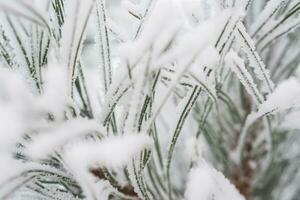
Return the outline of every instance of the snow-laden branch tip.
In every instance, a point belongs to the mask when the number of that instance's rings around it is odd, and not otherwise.
[[[187,187],[185,193],[185,200],[210,200],[212,199],[217,200],[245,200],[245,199],[223,174],[215,169],[211,166],[205,161],[201,160],[195,167],[191,169],[188,178]]]
[[[241,157],[245,141],[249,133],[249,129],[253,123],[254,123],[259,119],[266,116],[291,108],[295,106],[299,106],[300,100],[300,85],[299,81],[295,78],[291,78],[278,85],[274,92],[270,94],[267,98],[267,100],[260,104],[257,111],[252,113],[248,115],[243,126],[239,139],[237,143],[236,150],[231,154],[232,159],[237,163],[241,161]]]
[[[255,112],[251,113],[248,117],[248,121],[250,124],[257,120],[258,118],[272,114],[291,108],[295,106],[299,106],[300,102],[300,81],[293,77],[289,79],[284,81],[278,85],[274,91],[274,92],[269,95],[268,94],[267,100],[262,103],[259,107],[257,112]]]
[[[79,142],[68,147],[68,150],[64,152],[63,158],[66,166],[74,176],[83,189],[86,196],[89,198],[103,200],[100,198],[103,194],[99,195],[98,189],[96,189],[97,185],[95,178],[91,176],[90,171],[92,169],[105,168],[116,169],[128,165],[135,157],[139,156],[142,150],[151,148],[152,144],[152,140],[149,136],[139,133],[141,134],[129,134],[121,136],[115,136],[106,138],[101,141],[93,141]],[[115,190],[110,184],[106,185],[105,191],[109,193]]]
[[[63,155],[64,159],[69,167],[80,170],[84,170],[79,168],[83,167],[87,170],[89,170],[89,167],[104,167],[115,168],[123,166],[129,163],[131,159],[138,155],[142,150],[150,148],[152,144],[152,139],[148,136],[144,134],[128,134],[121,136],[113,136],[105,138],[100,141],[84,141],[75,143],[69,146],[67,151]]]
[[[76,119],[72,119],[67,121],[60,124],[57,124],[55,128],[49,130],[44,132],[40,132],[39,135],[35,136],[32,143],[30,145],[27,150],[28,155],[33,158],[38,159],[44,158],[52,153],[65,145],[69,142],[81,136],[85,136],[88,134],[97,133],[103,136],[104,131],[102,127],[98,125],[97,121],[91,120],[78,118]]]

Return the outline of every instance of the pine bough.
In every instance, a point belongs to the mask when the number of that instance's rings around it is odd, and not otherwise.
[[[116,1],[94,0],[0,0],[0,199],[79,199],[96,200],[121,199],[170,200],[175,199],[198,200],[236,200],[253,199],[286,200],[298,199],[300,192],[300,171],[299,124],[300,86],[298,68],[300,61],[299,36],[300,14],[300,0],[238,1],[228,0],[142,0],[138,2],[129,0]]]

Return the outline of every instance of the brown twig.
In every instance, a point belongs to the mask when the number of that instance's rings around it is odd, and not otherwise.
[[[125,195],[135,197],[138,199],[139,199],[137,194],[134,190],[134,189],[131,185],[127,185],[125,186],[115,186],[117,190]],[[100,179],[102,179],[107,180],[107,179],[102,169],[98,168],[96,169],[91,169],[90,172],[96,177]]]

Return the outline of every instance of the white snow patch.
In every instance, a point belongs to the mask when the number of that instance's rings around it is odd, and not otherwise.
[[[70,167],[71,166],[73,168],[82,167],[87,169],[92,166],[119,167],[126,165],[132,158],[138,155],[142,150],[146,148],[150,148],[152,141],[149,136],[142,134],[130,134],[122,136],[114,136],[106,138],[101,141],[97,142],[80,142],[71,146],[69,146],[65,153],[64,158]]]
[[[76,118],[78,119],[73,119],[65,122],[61,124],[56,124],[57,126],[51,130],[45,131],[40,133],[34,137],[33,141],[30,145],[27,150],[28,154],[33,158],[37,159],[42,158],[54,152],[53,151],[69,142],[76,137],[95,132],[104,133],[104,131],[102,127],[98,125],[98,123],[93,120],[91,120],[80,118]]]
[[[253,122],[257,119],[263,116],[275,113],[276,112],[282,111],[298,105],[300,104],[300,85],[299,80],[297,80],[297,79],[293,77],[289,79],[284,81],[278,85],[274,92],[270,94],[267,98],[267,100],[260,105],[258,111],[253,113],[248,117],[249,123]]]
[[[246,200],[229,181],[229,180],[225,178],[223,174],[212,167],[207,163],[203,160],[199,162],[197,167],[193,168],[190,172],[187,185],[187,188],[185,192],[185,196],[186,200],[212,200],[210,199],[219,200]]]

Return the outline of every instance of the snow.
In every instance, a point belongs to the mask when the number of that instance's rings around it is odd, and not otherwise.
[[[5,49],[13,59],[13,64],[1,66],[0,73],[0,198],[20,188],[14,188],[28,179],[35,177],[19,189],[33,190],[37,187],[50,196],[40,193],[37,199],[85,199],[89,200],[128,199],[246,200],[228,180],[243,180],[244,167],[243,158],[247,159],[246,164],[253,168],[251,191],[263,191],[260,187],[270,186],[270,196],[288,200],[296,197],[300,172],[289,183],[289,175],[299,168],[299,149],[297,145],[299,139],[300,77],[283,78],[297,65],[299,40],[295,32],[289,32],[300,26],[300,20],[296,13],[281,24],[276,26],[296,4],[298,0],[272,0],[266,1],[236,0],[63,0],[65,21],[63,27],[59,27],[50,0],[0,0],[0,11],[8,11],[11,17],[6,18],[6,13],[1,12],[0,43],[0,62],[5,62]],[[285,172],[277,184],[266,185],[270,174],[265,172],[270,166]],[[50,43],[45,65],[40,65],[49,38]],[[94,170],[103,170],[105,178],[97,177]],[[249,198],[261,199],[261,193],[251,193]],[[251,137],[251,155],[246,149]],[[122,189],[135,193],[130,198]],[[15,29],[8,24],[10,18]],[[96,21],[89,23],[90,16]],[[273,80],[278,86],[273,89]],[[147,99],[147,108],[142,106]],[[15,158],[17,154],[25,159]],[[281,40],[284,33],[289,33]],[[263,117],[277,113],[271,117]]]
[[[188,161],[189,160],[193,163],[197,163],[201,158],[208,159],[209,156],[211,152],[209,145],[205,139],[204,135],[200,135],[197,139],[193,136],[188,136],[184,144],[184,148],[185,158],[186,156]]]
[[[182,16],[176,5],[173,1],[169,0],[161,0],[156,3],[149,17],[144,23],[143,28],[139,37],[135,40],[124,44],[119,47],[119,54],[123,59],[128,60],[130,65],[135,65],[141,58],[149,49],[153,44],[161,48],[161,42],[165,43],[164,40],[170,40],[170,37],[172,37],[172,31],[174,35],[174,28],[176,30],[182,23]]]
[[[196,78],[196,82],[201,83],[200,85],[207,93],[212,99],[212,100],[216,100],[217,98],[215,86],[215,69],[218,63],[220,57],[217,51],[214,47],[208,46],[201,55],[190,68],[190,73],[192,77]]]
[[[193,23],[196,24],[202,21],[212,18],[216,17],[217,13],[221,12],[221,7],[220,3],[216,0],[178,0],[178,5],[182,8],[183,12],[188,19]]]
[[[22,163],[12,158],[14,146],[18,140],[19,140],[26,129],[26,117],[27,111],[30,110],[33,97],[30,92],[29,89],[24,81],[18,73],[14,71],[2,68],[0,70],[0,122],[0,165],[0,186],[6,181],[13,177],[22,171],[24,166],[23,167]]]
[[[141,151],[147,148],[151,148],[152,144],[150,137],[144,134],[128,134],[121,136],[113,136],[106,138],[101,141],[95,142],[80,142],[70,145],[63,156],[66,166],[74,175],[76,179],[83,188],[88,199],[94,196],[97,200],[98,199],[102,200],[101,196],[105,194],[97,189],[97,184],[94,184],[95,182],[94,178],[90,176],[88,172],[91,168],[104,167],[116,169],[126,165],[134,158],[139,155]],[[105,192],[110,192],[111,186],[105,185],[108,187],[108,191]]]
[[[125,165],[129,163],[133,157],[137,156],[142,150],[146,148],[150,148],[152,144],[152,140],[148,136],[144,134],[130,134],[122,136],[114,136],[108,137],[98,142],[89,141],[76,143],[67,147],[68,148],[63,157],[70,167],[76,167],[85,166],[86,169],[93,166],[102,166],[112,168],[120,167]]]
[[[39,25],[45,27],[49,26],[49,23],[47,15],[45,15],[45,9],[41,9],[42,5],[41,2],[45,3],[46,1],[45,0],[41,0],[39,3],[35,2],[30,2],[23,0],[17,1],[19,0],[14,0],[8,1],[4,0],[0,0],[0,8],[1,10],[15,15],[21,17],[37,22]]]
[[[76,119],[72,119],[65,122],[61,124],[56,124],[55,128],[48,130],[40,131],[39,135],[35,136],[31,144],[27,150],[30,157],[37,159],[46,157],[52,153],[58,148],[65,145],[73,139],[78,137],[97,132],[101,135],[105,132],[102,127],[100,127],[96,121],[92,120],[82,119],[78,118]]]
[[[110,18],[108,18],[107,21],[107,25],[109,29],[110,29],[113,34],[115,34],[115,35],[120,42],[124,42],[129,40],[129,36],[127,32],[112,19]]]
[[[291,112],[286,115],[283,119],[284,120],[280,122],[279,128],[285,130],[300,130],[299,117],[300,119],[300,111],[298,110]]]
[[[20,162],[12,158],[11,154],[0,152],[0,163],[1,161],[0,170],[0,188],[6,183],[9,182],[10,179],[13,178],[19,174],[24,171],[24,165]],[[2,191],[0,190],[0,195]]]
[[[223,174],[212,167],[205,161],[201,160],[196,167],[192,168],[189,174],[186,191],[185,192],[185,200],[210,200],[212,199],[217,200],[246,200],[229,181],[229,180],[225,178]]]
[[[49,63],[44,69],[42,72],[43,74],[43,90],[42,94],[39,98],[38,96],[38,100],[36,103],[39,109],[50,112],[54,115],[57,120],[62,120],[64,117],[64,113],[62,112],[66,106],[72,106],[73,104],[71,100],[68,96],[68,88],[67,69],[63,66],[57,63]]]
[[[266,101],[262,102],[259,106],[257,111],[250,114],[247,117],[244,125],[237,145],[236,150],[231,153],[232,160],[238,163],[240,160],[243,147],[246,137],[249,132],[248,130],[251,125],[257,120],[262,117],[282,111],[299,105],[300,101],[300,82],[295,78],[293,77],[287,80],[286,80],[278,85],[274,91],[274,92],[269,95],[268,96]],[[269,145],[272,145],[271,141],[269,141]]]
[[[27,83],[22,76],[19,71],[2,68],[0,70],[0,118],[1,122],[0,127],[0,184],[4,181],[18,174],[28,168],[24,164],[13,158],[16,143],[20,141],[22,136],[26,133],[31,133],[32,130],[40,130],[40,135],[45,137],[36,137],[37,141],[36,146],[30,146],[30,156],[39,156],[47,153],[52,150],[52,148],[57,147],[63,139],[69,139],[81,133],[81,130],[91,129],[99,125],[95,122],[91,123],[85,122],[85,128],[81,120],[70,121],[60,127],[59,126],[48,132],[44,136],[42,130],[47,130],[53,125],[58,125],[56,124],[47,123],[43,118],[45,113],[52,111],[59,124],[62,119],[58,117],[57,113],[62,114],[67,102],[65,97],[66,95],[65,81],[66,73],[62,73],[60,66],[49,66],[49,69],[46,69],[45,74],[45,86],[43,94],[40,96],[32,93]],[[63,129],[66,127],[69,132]],[[60,135],[55,135],[56,132]]]
[[[157,60],[157,65],[162,65],[173,61],[178,60],[180,66],[185,66],[192,59],[199,55],[203,49],[211,45],[214,45],[218,37],[222,30],[221,27],[225,22],[224,17],[225,19],[229,12],[223,12],[218,17],[208,20],[204,21],[198,25],[192,28],[187,32],[180,37],[176,43],[176,48],[173,48],[161,56],[161,58]]]
[[[282,83],[277,86],[273,93],[270,94],[267,98],[267,100],[260,105],[258,111],[253,113],[248,117],[249,123],[253,122],[259,118],[266,115],[273,114],[280,111],[291,108],[295,106],[299,106],[300,100],[300,81],[293,77],[286,80],[282,82]]]
[[[0,129],[0,145],[1,143],[0,151],[3,147],[3,150],[15,143],[23,133],[26,129],[26,119],[28,119],[27,113],[33,106],[33,96],[29,90],[26,84],[19,74],[11,70],[1,68],[0,71],[0,118],[1,122]],[[11,146],[9,149],[11,150]]]

